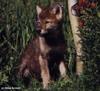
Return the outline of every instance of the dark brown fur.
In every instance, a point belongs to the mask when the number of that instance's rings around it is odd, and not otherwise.
[[[24,77],[28,77],[30,75],[34,76],[35,78],[39,80],[42,79],[43,82],[44,81],[44,83],[44,89],[46,84],[46,87],[49,82],[49,78],[48,77],[48,82],[45,82],[43,77],[43,73],[41,78],[41,71],[45,70],[44,71],[44,76],[49,75],[50,72],[50,79],[52,79],[56,80],[59,76],[59,69],[58,71],[60,63],[63,62],[65,63],[64,58],[64,54],[66,49],[65,46],[65,41],[62,29],[62,19],[57,20],[56,15],[57,14],[59,13],[53,14],[49,12],[51,11],[47,8],[45,8],[39,15],[39,20],[41,21],[40,24],[41,29],[45,28],[44,29],[44,30],[49,32],[41,34],[41,30],[39,30],[40,32],[39,34],[37,33],[36,37],[32,39],[23,52],[20,59],[21,61],[19,72],[20,76]],[[55,27],[51,27],[50,25],[50,29],[45,29],[47,28],[42,26],[46,26],[47,22],[46,23],[46,19],[52,20],[53,24],[55,24]],[[44,65],[41,65],[39,58],[39,56],[41,56],[43,60],[46,60],[41,63],[45,62],[44,63],[47,61],[47,63],[48,64]],[[43,47],[46,48],[43,52],[41,48],[41,46],[40,48],[42,42]],[[45,66],[47,66],[47,68],[49,71],[49,73],[45,72],[47,71]],[[43,42],[43,41],[39,39],[41,38],[46,42]],[[49,47],[46,47],[47,46]],[[49,51],[46,51],[47,50]]]
[[[36,39],[34,38],[33,38],[28,45],[27,45],[20,58],[21,63],[19,72],[20,76],[25,77],[29,76],[31,73],[33,75],[34,73],[34,76],[38,79],[40,79],[41,76],[40,75],[41,72],[39,63],[38,58],[38,57],[40,53],[39,45],[39,41],[37,37]],[[29,72],[29,73],[24,74],[27,69]]]

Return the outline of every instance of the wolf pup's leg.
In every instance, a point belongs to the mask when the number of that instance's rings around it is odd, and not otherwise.
[[[44,89],[48,89],[48,85],[50,82],[50,76],[49,71],[48,64],[47,60],[40,55],[39,57],[39,61],[41,70],[41,75],[43,82],[43,87]]]
[[[65,77],[66,75],[66,69],[65,64],[62,60],[59,65],[59,69],[61,77]]]

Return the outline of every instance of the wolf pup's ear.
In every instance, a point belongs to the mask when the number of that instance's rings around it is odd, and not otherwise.
[[[58,5],[53,6],[51,13],[55,14],[57,19],[60,20],[62,19],[63,13],[63,9],[61,5],[57,4]]]
[[[42,12],[42,8],[41,7],[37,5],[36,8],[37,15],[38,15]]]

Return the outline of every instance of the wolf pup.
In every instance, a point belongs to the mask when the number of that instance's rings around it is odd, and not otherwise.
[[[37,15],[36,26],[37,35],[36,33],[36,35],[27,46],[23,52],[20,58],[21,62],[20,66],[19,71],[20,76],[24,77],[28,77],[30,75],[34,76],[34,78],[38,79],[42,79],[43,84],[43,88],[46,89],[48,88],[48,84],[49,84],[51,79],[56,78],[57,75],[55,74],[58,72],[62,78],[66,76],[66,70],[64,57],[65,49],[66,51],[65,45],[65,41],[63,32],[62,27],[63,21],[62,23],[63,17],[63,13],[62,6],[58,4],[54,5],[56,6],[51,6],[43,8],[44,7],[36,6]],[[56,67],[58,70],[59,71],[56,71]],[[56,66],[55,65],[56,63]]]

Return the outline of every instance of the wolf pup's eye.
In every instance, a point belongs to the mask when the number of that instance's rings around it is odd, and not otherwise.
[[[36,31],[40,31],[41,30],[41,26],[39,21],[35,21],[35,25]]]
[[[50,22],[48,21],[45,22],[46,24]]]
[[[35,25],[38,27],[40,27],[40,21],[35,21]]]

